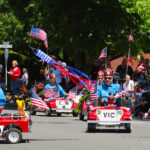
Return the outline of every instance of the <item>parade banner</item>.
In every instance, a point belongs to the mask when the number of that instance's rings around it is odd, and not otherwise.
[[[53,67],[57,68],[70,78],[72,81],[73,82],[80,87],[82,88],[86,87],[84,88],[90,89],[90,84],[88,84],[92,82],[92,81],[87,75],[80,71],[74,68],[69,66],[65,66],[68,70],[64,69],[64,66],[63,64],[59,63],[51,57],[49,56],[45,53],[39,49],[37,49],[35,53],[36,56],[41,57],[39,58],[52,66],[55,66]],[[81,78],[80,76],[81,75],[85,77],[86,78]],[[81,74],[79,75],[76,73],[75,74],[75,71],[79,73]],[[86,79],[87,78],[89,79]]]

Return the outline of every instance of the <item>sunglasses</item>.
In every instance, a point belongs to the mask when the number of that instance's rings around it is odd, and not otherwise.
[[[101,78],[99,77],[96,79],[101,79],[101,80],[105,78]]]
[[[109,80],[113,79],[111,78],[113,77],[105,77],[106,81],[108,79]]]

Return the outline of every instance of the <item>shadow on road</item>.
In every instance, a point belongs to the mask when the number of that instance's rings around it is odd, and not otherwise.
[[[33,142],[31,141],[35,142],[33,141],[37,142],[41,141],[40,142],[42,141],[44,142],[51,141],[77,141],[80,139],[24,139],[19,143],[16,144],[26,143],[30,143],[30,141]],[[0,144],[10,144],[5,140],[0,140]],[[14,144],[13,143],[13,145],[14,145]]]
[[[128,133],[127,133],[125,129],[97,129],[93,132],[88,132],[86,129],[85,133],[90,133],[88,134],[93,133],[125,133],[130,134]]]
[[[30,141],[78,141],[80,139],[27,139]]]

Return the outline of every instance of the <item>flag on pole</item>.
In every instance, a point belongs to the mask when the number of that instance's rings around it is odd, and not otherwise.
[[[31,98],[31,104],[36,107],[39,108],[47,110],[49,110],[49,108],[45,102],[43,100],[39,98],[40,99]]]
[[[95,101],[97,99],[96,86],[96,82],[95,82],[91,84],[90,97],[92,101]]]
[[[69,93],[69,99],[76,99],[76,94],[77,96],[76,91],[77,90],[70,90]]]
[[[44,94],[45,98],[58,98],[58,88],[47,88],[49,89],[44,89]]]
[[[106,47],[104,48],[103,48],[101,53],[99,57],[99,59],[104,58],[108,57],[107,56],[107,47]]]
[[[128,39],[128,41],[134,42],[134,40],[133,33],[131,31]]]
[[[45,31],[39,28],[32,26],[30,34],[30,36],[38,39],[42,41],[44,41],[45,47],[48,48],[47,34]]]
[[[0,106],[0,115],[1,113],[4,108],[4,106]]]

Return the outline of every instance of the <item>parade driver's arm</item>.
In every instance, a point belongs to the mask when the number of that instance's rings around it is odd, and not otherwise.
[[[63,97],[61,96],[67,96],[68,93],[65,92],[63,88],[59,85],[59,96]]]

